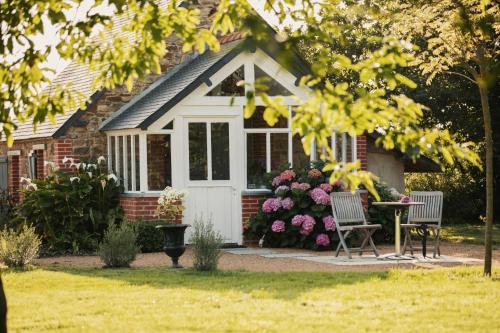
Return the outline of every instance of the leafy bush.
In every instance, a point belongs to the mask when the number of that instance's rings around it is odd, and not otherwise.
[[[43,180],[25,180],[26,189],[23,191],[24,199],[16,208],[17,216],[15,220],[18,224],[30,223],[34,226],[38,234],[42,236],[42,241],[48,252],[67,252],[94,251],[109,223],[119,222],[123,215],[119,203],[120,187],[117,182],[116,176],[112,174],[108,175],[106,166],[93,164],[73,164],[74,174],[68,174],[55,170]]]
[[[9,224],[9,223],[13,217],[13,214],[14,204],[11,196],[7,190],[1,190],[0,188],[0,229],[2,229]]]
[[[5,229],[0,232],[0,260],[10,267],[24,267],[30,264],[38,255],[41,243],[41,239],[36,233],[34,228],[24,225],[18,233],[12,229]]]
[[[338,237],[335,232],[335,225],[331,210],[329,193],[333,191],[343,191],[343,185],[340,181],[333,185],[329,184],[329,173],[321,172],[322,164],[318,161],[312,168],[302,169],[288,169],[271,173],[265,178],[269,179],[267,186],[272,190],[273,195],[262,203],[261,207],[255,216],[251,218],[245,227],[244,235],[249,238],[259,238],[264,237],[264,245],[272,247],[294,247],[314,249],[325,249],[330,248],[333,239]]]
[[[163,246],[164,238],[160,230],[156,229],[156,225],[160,224],[160,222],[156,220],[151,221],[142,220],[135,222],[129,222],[135,229],[137,233],[137,240],[136,244],[140,247],[142,253],[158,252],[163,250]]]
[[[191,238],[191,243],[193,251],[193,264],[195,269],[201,271],[214,271],[217,269],[218,261],[221,255],[221,250],[223,243],[223,239],[219,232],[215,230],[211,220],[205,221],[201,218],[196,218],[193,226],[193,230]]]
[[[376,200],[368,191],[368,219],[371,224],[382,224],[382,229],[374,233],[372,237],[375,242],[394,242],[395,232],[394,209],[388,207],[371,205]],[[375,187],[380,196],[380,201],[396,201],[397,199],[391,193],[388,187],[382,183],[375,183]],[[404,223],[402,219],[401,223]]]
[[[139,249],[136,244],[137,236],[136,232],[132,226],[125,224],[118,226],[110,223],[108,230],[105,233],[102,243],[99,244],[98,250],[98,254],[103,262],[108,267],[129,267],[130,263],[135,259]]]
[[[413,173],[405,175],[405,184],[408,191],[443,191],[443,219],[445,224],[475,223],[481,224],[480,216],[485,214],[485,200],[484,175],[477,174],[477,170],[464,170],[459,166],[455,166],[440,173]]]

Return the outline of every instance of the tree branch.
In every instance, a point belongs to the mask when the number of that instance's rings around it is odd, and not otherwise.
[[[445,71],[444,73],[450,74],[452,75],[456,75],[466,79],[471,82],[477,85],[477,82],[473,79],[469,77],[468,76],[458,72],[452,71]]]

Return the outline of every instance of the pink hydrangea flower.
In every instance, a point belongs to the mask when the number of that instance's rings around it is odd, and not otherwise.
[[[302,215],[295,215],[292,219],[291,223],[295,226],[301,226],[305,219],[306,218]]]
[[[323,217],[322,221],[323,221],[325,229],[325,230],[330,231],[335,231],[336,228],[335,221],[334,217],[330,215]]]
[[[312,231],[314,228],[316,222],[315,221],[313,217],[309,215],[303,215],[304,220],[302,224],[302,227],[301,234],[305,235],[309,235]]]
[[[313,168],[315,169],[312,169],[308,171],[308,175],[313,178],[317,178],[322,176],[322,172],[320,170]]]
[[[279,194],[283,195],[287,193],[286,192],[290,189],[289,187],[285,185],[281,185],[276,188],[275,193],[277,195],[281,195]]]
[[[266,213],[272,213],[270,212],[277,211],[282,206],[280,198],[269,198],[264,202],[262,206],[262,210]]]
[[[285,197],[281,202],[282,208],[288,210],[292,209],[294,205],[294,203],[292,199],[288,197]]]
[[[284,170],[280,175],[281,180],[290,181],[296,176],[295,172],[292,170]]]
[[[323,234],[318,234],[316,238],[316,244],[322,246],[328,246],[330,244],[330,240],[328,236],[329,235]]]
[[[322,183],[321,185],[320,183],[320,188],[324,191],[328,193],[330,193],[331,192],[333,188],[331,184],[327,183]]]
[[[303,183],[295,182],[291,184],[291,189],[299,189],[305,191],[309,190],[310,188],[311,187],[309,183]]]
[[[284,232],[285,230],[285,222],[281,220],[275,220],[272,225],[271,228],[273,232]]]
[[[329,205],[330,203],[330,197],[325,191],[320,188],[314,188],[310,193],[310,195],[313,200],[316,204]]]
[[[273,178],[272,182],[272,186],[276,187],[280,185],[282,181],[283,180],[279,177],[281,176],[277,176]]]

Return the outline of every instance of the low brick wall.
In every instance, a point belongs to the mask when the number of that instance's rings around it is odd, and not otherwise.
[[[242,194],[242,217],[243,229],[245,230],[246,225],[247,225],[250,218],[256,214],[260,207],[263,200],[270,196],[270,194]],[[244,237],[243,241],[244,245],[254,245],[258,243],[258,239],[248,239]]]
[[[120,197],[120,203],[124,211],[126,218],[133,221],[136,221],[141,219],[148,220],[156,219],[155,215],[155,211],[157,206],[158,196],[131,196],[125,195]]]

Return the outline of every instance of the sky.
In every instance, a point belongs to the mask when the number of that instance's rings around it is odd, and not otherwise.
[[[50,45],[56,45],[58,41],[54,36],[56,35],[56,28],[46,21],[44,28],[44,34],[35,37],[34,40],[36,45],[41,48]],[[273,26],[278,25],[278,19],[274,14],[264,11],[265,0],[248,0],[257,11],[267,22]],[[52,52],[48,58],[47,65],[55,71],[54,77],[63,70],[69,63],[69,62],[60,58],[57,52]],[[76,7],[68,10],[67,15],[69,18],[73,17],[73,20],[77,20],[82,19],[85,14],[93,4],[93,0],[85,0],[77,9]],[[105,6],[100,6],[99,11],[104,14],[112,13],[111,7]]]

